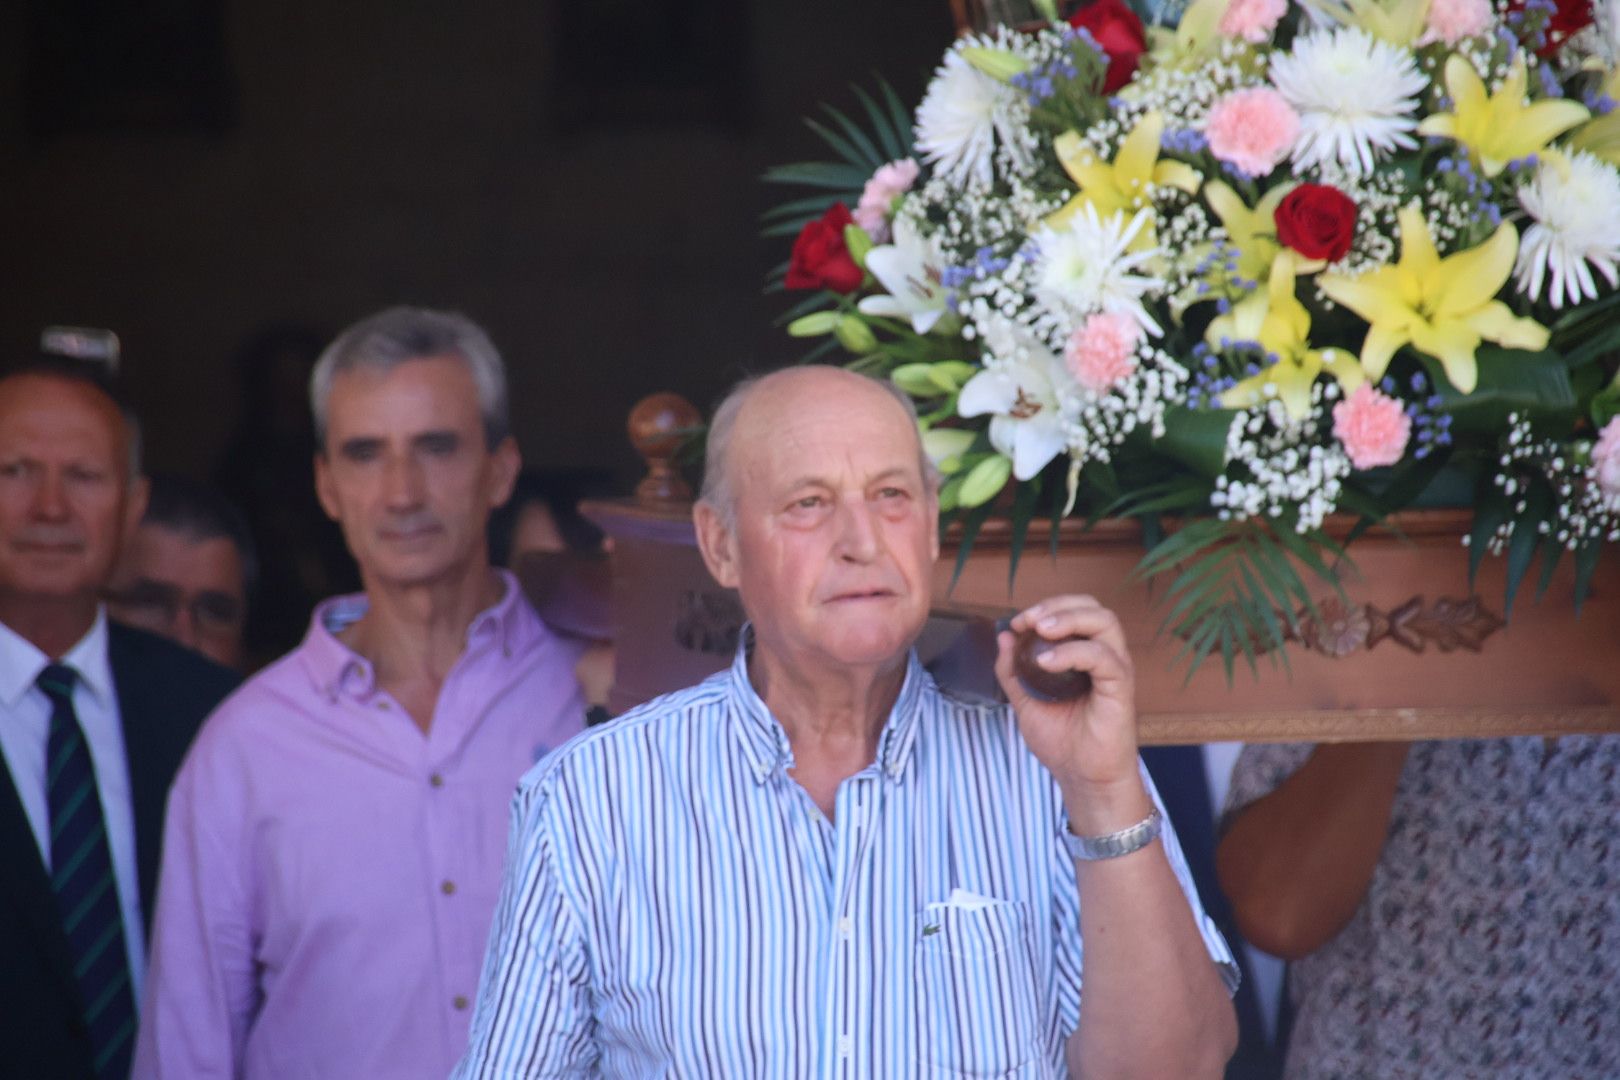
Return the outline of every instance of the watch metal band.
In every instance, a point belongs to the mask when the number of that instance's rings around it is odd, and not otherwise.
[[[1155,805],[1144,820],[1115,832],[1095,837],[1082,837],[1066,831],[1063,838],[1071,857],[1082,861],[1095,861],[1119,857],[1143,848],[1161,834],[1163,820],[1162,816]]]

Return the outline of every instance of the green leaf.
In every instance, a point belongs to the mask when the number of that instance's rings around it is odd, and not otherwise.
[[[964,507],[976,507],[990,502],[1006,485],[1012,474],[1012,462],[1007,458],[998,454],[977,464],[965,475],[959,495],[959,504]]]
[[[858,165],[822,161],[794,163],[770,167],[761,177],[765,182],[797,185],[833,189],[849,193],[856,198],[863,189],[869,174]]]
[[[1589,540],[1576,548],[1575,556],[1574,607],[1578,618],[1585,599],[1589,593],[1591,581],[1604,545],[1600,540]]]
[[[1343,550],[1318,530],[1310,534],[1308,538],[1297,533],[1291,528],[1284,526],[1272,530],[1270,535],[1276,538],[1295,558],[1317,574],[1320,579],[1333,587],[1341,600],[1346,599],[1340,572],[1330,567],[1318,553],[1317,548],[1335,556],[1338,561],[1346,562],[1346,570],[1352,569]]]
[[[1123,496],[1105,508],[1099,516],[1134,516],[1160,513],[1168,511],[1200,509],[1208,506],[1210,488],[1207,483],[1193,478],[1174,478]]]
[[[801,228],[803,222],[821,217],[837,200],[832,195],[818,194],[784,202],[765,211],[761,216],[762,222],[775,222],[791,217],[798,221]]]
[[[1478,569],[1487,552],[1488,542],[1509,518],[1510,506],[1507,498],[1489,478],[1480,484],[1476,497],[1474,517],[1469,536],[1469,552],[1468,581],[1471,588],[1474,584]]]
[[[1569,370],[1560,356],[1553,352],[1530,352],[1482,346],[1477,352],[1478,382],[1473,393],[1462,395],[1447,379],[1437,378],[1434,385],[1444,402],[1442,408],[1453,416],[1453,430],[1494,434],[1506,429],[1508,413],[1516,412],[1531,419],[1555,419],[1572,417],[1578,406],[1570,381]]]
[[[876,167],[871,156],[862,153],[859,147],[842,135],[813,119],[804,118],[803,122],[825,142],[849,165],[864,174],[861,182],[863,189],[865,181]]]
[[[986,503],[972,509],[964,519],[957,557],[950,582],[947,589],[947,594],[953,591],[965,566],[980,528],[993,511],[993,504]]]
[[[870,127],[881,148],[882,154],[887,162],[906,158],[911,152],[910,124],[909,117],[902,116],[899,124],[861,87],[851,84],[851,88],[866,114]]]
[[[912,113],[901,99],[892,86],[885,80],[879,80],[879,90],[889,110],[892,123],[895,129],[910,134],[913,129]]]
[[[858,159],[870,164],[873,172],[887,160],[885,156],[877,147],[867,133],[844,113],[833,106],[823,103],[821,108],[835,123],[848,142],[858,153]]]
[[[820,215],[810,215],[802,218],[788,219],[761,228],[760,233],[761,238],[771,239],[781,237],[796,237],[802,230],[805,224],[817,219]]]
[[[1029,482],[1019,485],[1011,510],[1008,585],[1009,595],[1013,589],[1017,571],[1024,547],[1030,522],[1034,514],[1035,506],[1040,494],[1041,478],[1037,476]]]
[[[1620,415],[1620,379],[1617,379],[1593,395],[1589,405],[1589,416],[1594,426],[1600,430],[1610,422],[1616,415]]]
[[[1238,414],[1234,411],[1193,409],[1176,406],[1166,410],[1164,435],[1155,442],[1156,448],[1207,477],[1214,478],[1223,472],[1227,463],[1226,441],[1232,422]]]
[[[1525,508],[1515,521],[1513,534],[1508,545],[1503,619],[1509,618],[1518,589],[1530,567],[1537,547],[1543,538],[1538,526],[1550,517],[1554,509],[1555,497],[1549,485],[1539,481],[1532,484],[1525,495]]]
[[[1542,545],[1542,570],[1538,583],[1535,598],[1538,603],[1545,597],[1564,552],[1564,546],[1552,533],[1544,538]]]

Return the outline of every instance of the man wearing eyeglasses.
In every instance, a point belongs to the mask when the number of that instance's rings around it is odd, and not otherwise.
[[[153,474],[146,514],[126,545],[107,595],[109,614],[117,621],[165,636],[232,669],[243,667],[243,637],[249,597],[258,572],[254,543],[238,510],[208,486],[176,476]]]

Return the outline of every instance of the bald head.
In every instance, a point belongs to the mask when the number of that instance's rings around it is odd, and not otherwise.
[[[770,443],[788,417],[813,408],[826,411],[832,423],[845,412],[845,407],[867,402],[877,406],[879,413],[892,413],[895,423],[904,425],[916,446],[918,466],[928,484],[937,485],[938,472],[924,450],[917,429],[917,416],[910,398],[891,382],[829,365],[792,367],[741,381],[731,390],[716,409],[707,437],[703,485],[699,500],[713,508],[730,527],[735,523],[739,461],[748,459],[751,449]]]

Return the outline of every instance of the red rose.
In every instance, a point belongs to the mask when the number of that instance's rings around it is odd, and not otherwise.
[[[1306,183],[1295,188],[1284,197],[1273,214],[1279,242],[1309,259],[1339,260],[1349,251],[1354,237],[1357,215],[1357,205],[1340,190],[1332,186]]]
[[[788,289],[828,289],[842,293],[852,292],[860,286],[864,274],[849,254],[844,239],[845,227],[854,223],[848,208],[841,202],[830,207],[822,217],[805,225],[794,244],[784,282]]]
[[[1556,0],[1555,10],[1550,19],[1547,29],[1548,42],[1541,55],[1550,55],[1571,36],[1594,23],[1594,6],[1591,0]]]
[[[1071,26],[1087,30],[1108,56],[1109,61],[1102,89],[1105,94],[1112,94],[1130,81],[1136,70],[1140,56],[1147,48],[1144,28],[1140,18],[1121,0],[1095,0],[1073,13],[1068,20]]]
[[[1551,58],[1569,37],[1593,23],[1594,19],[1594,5],[1591,0],[1553,0],[1553,9],[1543,29],[1544,39],[1536,53],[1543,58]],[[1510,0],[1508,7],[1509,16],[1522,15],[1525,7],[1524,0]]]

